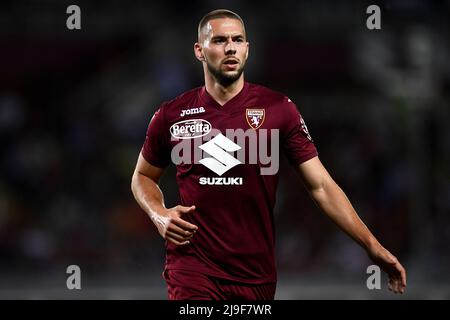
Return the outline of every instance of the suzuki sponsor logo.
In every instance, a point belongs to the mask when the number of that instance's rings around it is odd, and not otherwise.
[[[199,146],[199,148],[211,156],[199,160],[199,163],[205,166],[220,176],[242,162],[240,161],[229,154],[228,152],[232,152],[240,150],[240,146],[224,136],[224,135],[220,133],[205,144]],[[202,185],[243,185],[243,177],[200,177],[198,182]]]
[[[210,132],[212,128],[211,124],[207,121],[203,119],[192,119],[188,120],[180,121],[174,124],[170,128],[170,132],[172,136],[177,139],[190,139],[205,136]]]
[[[229,154],[228,152],[233,152],[241,149],[241,147],[220,133],[212,139],[199,147],[201,149],[212,157],[203,158],[199,162],[220,176],[221,176],[227,171],[241,163],[240,161]]]
[[[194,108],[185,109],[181,110],[180,116],[183,117],[187,115],[191,115],[196,114],[203,113],[205,112],[205,108],[203,107],[192,107]]]
[[[200,185],[242,185],[243,183],[243,178],[241,177],[200,177],[199,180]]]

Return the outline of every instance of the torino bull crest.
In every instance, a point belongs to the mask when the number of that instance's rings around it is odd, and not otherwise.
[[[262,125],[265,119],[265,109],[253,109],[247,108],[246,111],[246,118],[247,122],[251,128],[256,130],[257,129]]]

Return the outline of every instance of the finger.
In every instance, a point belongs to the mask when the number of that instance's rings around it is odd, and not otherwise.
[[[393,282],[392,289],[393,287],[393,292],[396,293],[400,292],[399,291],[399,283],[398,279],[395,279]]]
[[[403,287],[406,287],[407,286],[406,273],[405,269],[402,266],[400,273],[401,271],[401,282]]]
[[[181,246],[189,244],[189,241],[183,241],[181,242],[171,237],[167,237],[167,240],[173,243],[178,246]]]
[[[193,212],[194,211],[196,207],[193,205],[189,207],[179,205],[179,206],[176,207],[177,210],[184,214],[191,212]]]
[[[192,231],[192,232],[197,230],[198,228],[197,226],[186,221],[180,218],[174,218],[172,219],[172,223],[173,223],[179,227],[185,230]]]
[[[401,294],[403,294],[405,290],[405,287],[402,281],[404,280],[400,279],[398,281],[398,292]]]
[[[398,291],[398,292],[403,293],[406,286],[406,272],[405,270],[399,262],[396,265],[396,270],[398,273],[395,278],[396,283]]]
[[[402,282],[402,280],[399,276],[399,279],[397,279],[397,293],[403,294],[403,293],[405,289],[405,288]]]
[[[178,241],[183,242],[188,240],[192,237],[187,237],[183,235],[179,235],[179,234],[173,232],[167,231],[166,233],[166,237],[170,237]]]
[[[171,236],[174,235],[180,239],[178,240],[186,241],[184,240],[188,240],[193,237],[193,233],[184,234],[186,233],[182,232],[183,233],[174,232],[170,230],[168,230],[168,233],[165,233]]]
[[[167,230],[175,233],[181,235],[185,236],[189,236],[193,235],[195,231],[187,230],[181,228],[175,224],[173,223],[172,223],[168,226]]]

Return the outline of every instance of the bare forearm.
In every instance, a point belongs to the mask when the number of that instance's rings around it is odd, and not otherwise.
[[[312,198],[323,212],[329,217],[345,232],[365,249],[371,259],[385,271],[389,274],[389,285],[392,290],[403,293],[406,286],[406,272],[395,256],[394,256],[379,243],[359,217],[352,206],[346,195],[334,181],[321,163],[317,156],[299,165],[298,171],[304,183]]]
[[[371,250],[380,245],[376,239],[359,217],[345,194],[339,186],[330,178],[319,188],[310,191],[312,197],[321,210],[329,217],[345,232],[363,247],[367,250]]]
[[[148,177],[138,172],[135,172],[132,179],[131,189],[136,200],[140,206],[149,216],[153,220],[162,212],[165,210],[164,201],[163,195],[157,183]]]
[[[165,208],[163,194],[157,183],[163,173],[164,169],[153,166],[149,163],[140,155],[132,178],[131,187],[134,196],[136,200],[141,207],[148,215],[156,227],[163,238],[177,245],[187,245],[198,228],[197,226],[182,219],[180,215],[189,214],[195,210],[195,206],[187,207],[179,205],[170,209]]]

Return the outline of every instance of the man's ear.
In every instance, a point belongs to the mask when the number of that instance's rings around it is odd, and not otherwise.
[[[203,61],[205,60],[204,57],[202,50],[202,47],[197,41],[194,45],[194,53],[196,57],[199,61]]]

